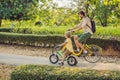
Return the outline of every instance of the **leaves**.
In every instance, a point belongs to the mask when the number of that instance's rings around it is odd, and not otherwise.
[[[63,67],[52,66],[40,65],[21,65],[23,66],[16,67],[16,69],[12,72],[11,76],[11,80],[19,80],[17,79],[24,80],[117,80],[120,78],[120,74],[119,76],[120,72],[118,71],[106,71],[100,70],[102,71],[97,70],[81,69],[75,68],[71,67],[73,68]]]
[[[32,15],[25,15],[28,13],[32,11],[33,9],[34,11],[33,7],[35,8],[36,7],[31,5],[37,4],[36,3],[37,0],[6,0],[1,2],[0,3],[0,15],[1,13],[0,17],[2,17],[2,19],[6,19],[15,20],[26,19],[23,17],[27,17]]]

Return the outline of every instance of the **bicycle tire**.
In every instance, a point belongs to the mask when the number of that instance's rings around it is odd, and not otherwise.
[[[59,60],[59,59],[58,55],[55,54],[51,54],[49,58],[49,60],[52,64],[56,64]],[[56,59],[54,62],[55,57]]]
[[[67,61],[68,65],[73,66],[77,65],[78,62],[77,61],[75,57],[73,56],[69,56],[67,59]]]
[[[88,54],[87,56],[84,56],[84,59],[89,62],[91,63],[95,63],[99,61],[101,59],[102,55],[100,54],[102,54],[102,50],[99,46],[95,45],[89,45],[89,46],[88,50],[87,48]],[[89,54],[92,52],[92,54],[90,56]]]

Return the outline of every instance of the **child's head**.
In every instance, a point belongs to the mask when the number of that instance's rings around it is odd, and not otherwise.
[[[65,38],[71,38],[71,32],[69,31],[68,30],[65,34]]]

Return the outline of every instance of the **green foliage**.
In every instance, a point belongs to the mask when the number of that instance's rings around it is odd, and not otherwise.
[[[118,37],[118,41],[120,36],[119,30],[120,28],[118,27],[99,27],[101,26],[97,27],[96,33],[93,35],[97,37],[105,38],[110,37],[108,38],[113,38],[117,39]]]
[[[111,71],[95,70],[81,69],[75,68],[61,67],[51,66],[35,65],[21,65],[23,66],[16,67],[16,69],[12,72],[11,76],[11,80],[119,80],[120,78],[120,71]]]
[[[21,45],[35,46],[48,47],[52,47],[58,44],[63,43],[65,39],[63,35],[54,34],[50,35],[51,34],[46,35],[42,35],[30,34],[24,34],[14,33],[10,33],[0,32],[0,43],[14,44]],[[90,38],[92,39],[88,39],[87,44],[95,44],[103,48],[103,49],[107,49],[110,45],[114,50],[116,50],[120,51],[120,41],[114,40],[105,39],[97,38]]]
[[[43,26],[55,26],[53,25],[60,26],[74,26],[74,25],[79,23],[79,18],[77,14],[78,11],[81,10],[85,10],[88,16],[92,18],[95,17],[95,21],[99,21],[98,24],[100,24],[100,23],[104,26],[105,26],[109,24],[115,24],[115,26],[120,23],[120,19],[119,21],[120,15],[120,1],[118,0],[99,0],[74,0],[72,1],[74,2],[69,5],[74,5],[73,8],[59,7],[58,8],[57,4],[53,3],[52,0],[1,0],[0,2],[0,23],[3,23],[1,19],[20,20],[22,19],[26,20],[30,19],[34,21],[35,22],[41,22]],[[73,4],[76,2],[77,6]],[[40,3],[41,1],[41,5]],[[113,17],[115,18],[112,18]],[[1,24],[0,25],[1,27]]]
[[[111,46],[112,48],[113,49],[117,51],[120,51],[120,41],[119,41],[112,39],[110,41],[110,39],[96,38],[92,38],[87,40],[87,44],[95,44],[99,46],[103,49],[109,49],[107,48]]]
[[[44,5],[42,9],[41,7],[40,10],[38,13],[37,20],[42,22],[43,25],[48,26],[54,26],[52,25],[61,26],[68,26],[69,25],[74,26],[76,22],[77,24],[78,22],[79,21],[77,17],[77,13],[76,12],[71,10],[71,9],[58,8],[57,10],[56,8],[54,9],[53,7],[52,11],[48,5],[47,8],[44,9]]]
[[[39,46],[46,47],[47,44],[49,44],[49,46],[54,46],[56,44],[60,43],[64,41],[64,37],[56,35],[39,35],[29,34],[25,34],[11,33],[0,33],[0,43],[6,43],[11,44],[24,45],[35,46]]]
[[[35,7],[38,2],[36,1],[38,0],[4,0],[0,1],[0,19],[5,19],[16,20],[25,19],[25,20],[31,17],[29,16],[32,16],[33,14],[33,12],[36,8]]]
[[[72,0],[77,3],[78,7],[78,12],[80,10],[84,10],[88,16],[92,18],[92,20],[94,16],[96,20],[100,20],[98,21],[100,22],[102,26],[106,26],[111,22],[112,24],[116,24],[117,21],[117,25],[118,23],[119,25],[120,21],[118,21],[116,20],[120,18],[120,1],[118,0]],[[114,22],[109,21],[109,19],[112,17],[110,16],[114,16],[116,18],[112,20],[116,21]]]
[[[44,35],[49,34],[57,34],[64,35],[64,34],[67,30],[68,29],[72,27],[70,26],[44,26],[38,27],[40,26],[35,26],[34,23],[27,21],[29,22],[23,22],[22,20],[21,25],[19,28],[19,23],[14,23],[15,25],[16,26],[12,28],[8,28],[9,29],[11,29],[6,31],[10,31],[14,33],[19,33],[32,34],[36,34],[40,35],[40,34]],[[97,26],[96,32],[93,36],[93,37],[97,37],[109,39],[113,38],[117,40],[120,40],[120,34],[119,33],[120,27],[111,27],[113,26],[105,27]],[[72,34],[80,34],[81,32],[82,31],[75,33]],[[1,26],[0,31],[2,32],[4,28],[2,28]],[[6,30],[7,28],[5,28]]]
[[[11,32],[12,30],[12,28],[0,28],[0,32]]]

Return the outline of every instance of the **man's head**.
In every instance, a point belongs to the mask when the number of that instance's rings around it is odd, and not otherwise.
[[[81,11],[77,14],[82,18],[85,17],[85,12]]]

